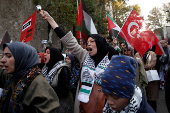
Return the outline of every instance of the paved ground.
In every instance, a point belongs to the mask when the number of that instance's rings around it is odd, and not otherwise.
[[[168,113],[168,112],[165,101],[165,90],[163,89],[161,90],[159,90],[159,100],[157,102],[157,112],[155,113]]]

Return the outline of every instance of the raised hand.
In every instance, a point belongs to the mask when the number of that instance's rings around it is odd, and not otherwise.
[[[43,19],[47,20],[47,21],[51,18],[52,18],[47,11],[41,10],[40,13]]]
[[[43,19],[47,20],[53,29],[56,29],[54,28],[58,27],[58,25],[54,20],[49,14],[47,11],[41,10],[40,13]]]

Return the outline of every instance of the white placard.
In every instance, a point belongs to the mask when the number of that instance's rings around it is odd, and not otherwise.
[[[160,80],[157,70],[148,70],[147,72],[146,70],[148,81],[148,82],[153,81],[159,81]]]

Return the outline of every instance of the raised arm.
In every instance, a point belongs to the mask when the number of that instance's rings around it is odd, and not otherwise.
[[[54,30],[57,35],[60,39],[66,35],[65,31],[60,27],[58,25],[55,21],[49,14],[47,11],[41,10],[40,13],[43,19],[48,21],[51,26]]]
[[[54,30],[57,35],[60,39],[61,41],[65,46],[73,55],[74,56],[79,60],[80,64],[82,64],[85,58],[85,57],[87,54],[88,53],[87,50],[83,49],[78,43],[76,39],[72,34],[73,33],[69,32],[66,34],[64,30],[60,27],[58,25],[55,21],[49,14],[49,13],[43,10],[41,10],[40,13],[43,19],[47,20]]]

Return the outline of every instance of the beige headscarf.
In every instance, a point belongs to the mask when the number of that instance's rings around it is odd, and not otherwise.
[[[129,47],[124,47],[131,50],[131,56],[134,57],[134,48],[130,45],[127,46]],[[125,55],[125,49],[123,49],[123,55]]]

